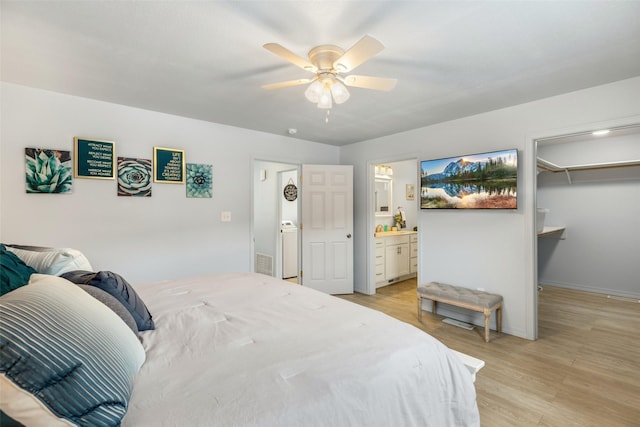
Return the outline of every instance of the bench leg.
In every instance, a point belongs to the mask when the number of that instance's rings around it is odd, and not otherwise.
[[[422,321],[422,311],[423,313],[422,304],[423,298],[419,296],[418,301],[418,319],[421,323]],[[431,300],[432,304],[432,314],[436,314],[437,301],[433,300]]]
[[[499,305],[496,310],[497,330],[499,333],[502,331],[502,305]]]
[[[489,342],[490,328],[490,320],[491,310],[486,308],[484,310],[484,318],[485,338],[485,342]]]

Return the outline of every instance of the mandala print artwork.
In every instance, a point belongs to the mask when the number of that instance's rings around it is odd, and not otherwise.
[[[186,163],[186,197],[191,198],[212,198],[212,165],[200,164],[192,164]]]
[[[118,173],[118,196],[151,197],[152,169],[152,160],[121,157],[118,157],[117,165]]]
[[[71,152],[59,150],[32,148],[25,148],[26,174],[26,193],[70,193],[72,190],[72,171]]]

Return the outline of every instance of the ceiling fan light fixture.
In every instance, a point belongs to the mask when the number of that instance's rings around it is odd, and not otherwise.
[[[398,80],[394,79],[368,76],[342,76],[342,74],[351,71],[384,49],[383,44],[369,35],[365,35],[346,51],[338,46],[326,44],[313,47],[308,53],[308,60],[301,57],[284,47],[276,43],[268,43],[262,46],[272,53],[301,68],[316,74],[313,78],[293,80],[261,86],[265,89],[277,89],[305,84],[309,84],[304,93],[306,99],[315,104],[318,108],[325,109],[328,116],[333,104],[343,104],[351,98],[346,86],[383,91],[392,90]]]
[[[346,87],[339,81],[335,81],[331,87],[331,92],[333,99],[336,104],[341,104],[345,102],[350,98],[350,94]]]
[[[323,92],[323,84],[317,80],[310,84],[305,91],[305,96],[310,102],[314,103],[318,103],[321,96]]]
[[[332,108],[332,98],[330,90],[329,90],[325,88],[319,98],[317,103],[317,107],[323,109],[328,109]]]

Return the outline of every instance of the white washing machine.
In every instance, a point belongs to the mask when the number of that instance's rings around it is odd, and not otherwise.
[[[282,278],[286,279],[289,278],[293,278],[298,276],[298,230],[294,222],[289,220],[283,220],[281,226],[282,248]]]

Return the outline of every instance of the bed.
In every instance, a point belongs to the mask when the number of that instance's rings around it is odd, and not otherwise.
[[[229,273],[142,284],[127,288],[138,304],[131,312],[147,311],[151,328],[135,334],[133,326],[101,303],[100,310],[92,306],[91,312],[99,312],[112,326],[91,335],[116,331],[128,338],[127,345],[117,342],[121,376],[130,378],[129,393],[122,389],[115,424],[126,427],[155,426],[480,426],[472,376],[455,352],[421,330],[376,311],[288,282],[255,273]],[[37,292],[68,293],[59,304],[81,297],[83,308],[89,306],[82,289],[70,281],[79,277],[76,271],[58,276],[35,273],[27,284],[0,297],[3,309],[34,298],[19,293]],[[95,420],[87,424],[82,417],[61,414],[42,404],[54,418],[69,423],[59,425],[99,425]],[[8,406],[6,397],[2,400],[3,410],[16,411]],[[11,383],[4,368],[2,379]],[[82,327],[89,322],[82,317]]]

